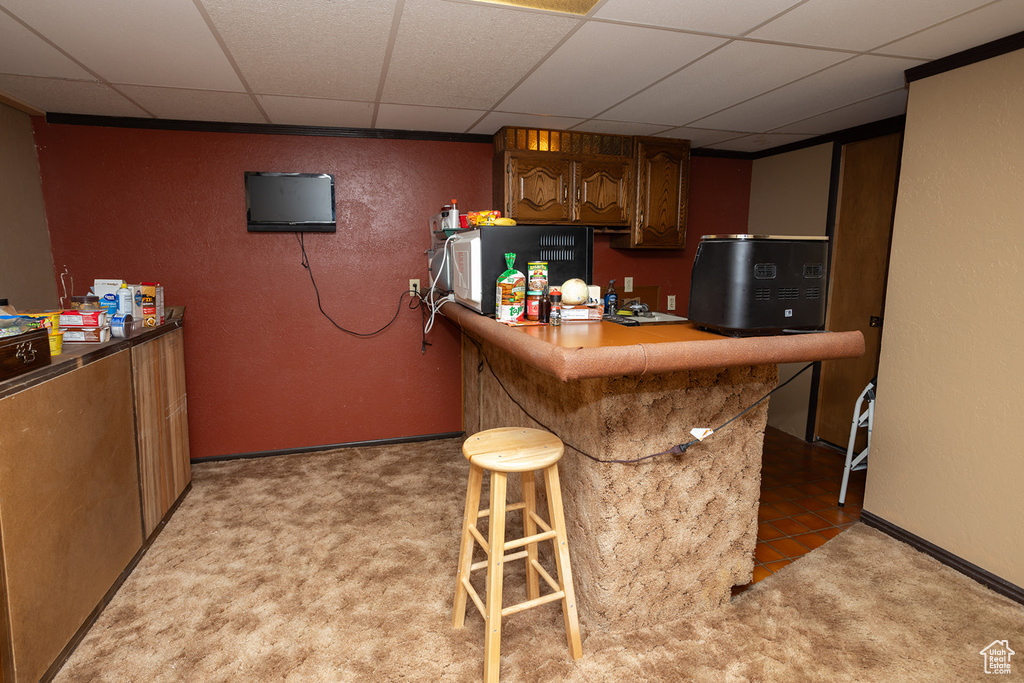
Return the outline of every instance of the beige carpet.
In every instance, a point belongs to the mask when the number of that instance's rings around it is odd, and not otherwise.
[[[474,681],[482,674],[483,621],[473,609],[462,631],[450,627],[450,607],[467,468],[459,453],[460,442],[450,440],[195,466],[193,488],[173,518],[55,679],[61,681]],[[885,535],[858,525],[756,586],[714,614],[633,632],[600,632],[584,627],[584,658],[574,663],[568,657],[557,603],[506,618],[503,641],[502,676],[504,681],[943,681],[986,680],[980,650],[994,640],[1008,639],[1011,647],[1024,653],[1024,609]],[[1024,677],[1024,655],[1019,655],[1007,680]],[[505,585],[513,600],[523,593],[512,589],[513,575]]]

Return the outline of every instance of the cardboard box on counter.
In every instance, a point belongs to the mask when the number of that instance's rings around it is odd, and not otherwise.
[[[96,328],[104,326],[107,322],[107,315],[106,311],[75,310],[66,310],[60,313],[59,322],[60,327],[81,328]]]
[[[603,305],[588,306],[586,305],[569,305],[563,304],[561,308],[562,322],[593,322],[600,321],[603,316]]]
[[[164,298],[163,286],[158,283],[143,283],[139,286],[142,296],[142,317],[145,327],[155,327],[165,323]]]
[[[96,343],[105,342],[110,340],[110,329],[108,325],[101,327],[67,328],[62,328],[63,336],[64,343]]]

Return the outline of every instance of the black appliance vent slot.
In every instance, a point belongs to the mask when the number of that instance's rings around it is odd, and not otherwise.
[[[757,279],[776,279],[776,265],[772,263],[761,263],[759,264],[755,264],[754,269],[754,277]]]
[[[541,248],[539,253],[540,255],[538,260],[550,262],[570,262],[574,260],[574,252],[570,249],[561,249]]]
[[[803,277],[810,279],[819,279],[823,277],[824,269],[822,264],[804,264],[803,269]]]
[[[794,300],[799,298],[799,288],[778,288],[778,296],[779,300]]]
[[[754,292],[754,299],[760,301],[769,301],[771,298],[771,288],[757,288]]]
[[[818,299],[820,296],[820,288],[816,287],[810,287],[805,289],[805,299]]]
[[[575,235],[571,234],[547,234],[540,237],[539,244],[540,248],[551,247],[560,247],[572,249],[575,245]]]

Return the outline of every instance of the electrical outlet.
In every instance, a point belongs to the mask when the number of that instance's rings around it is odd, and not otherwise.
[[[667,311],[674,311],[676,308],[676,295],[667,295]]]
[[[633,290],[633,277],[625,277],[623,281],[624,293],[631,293]]]
[[[420,279],[409,279],[409,286],[408,290],[411,296],[418,296],[421,294],[420,287]]]

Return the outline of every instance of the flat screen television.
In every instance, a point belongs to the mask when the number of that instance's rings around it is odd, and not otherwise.
[[[336,225],[333,176],[329,174],[262,172],[245,172],[245,190],[248,228],[249,232],[336,232]]]

